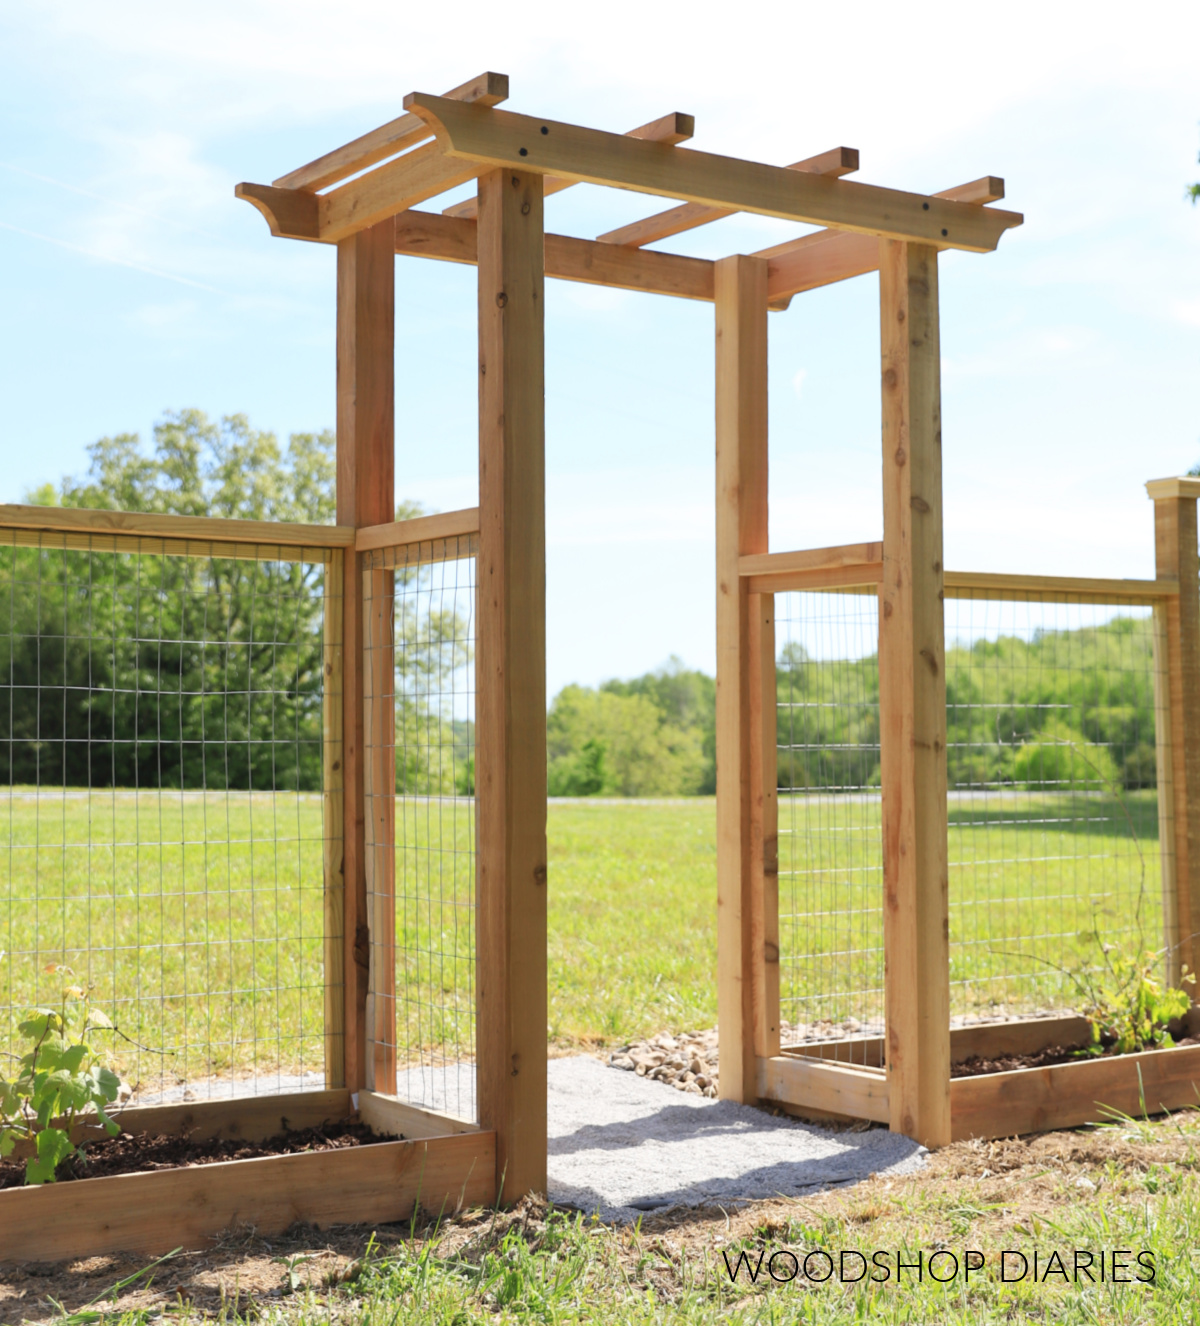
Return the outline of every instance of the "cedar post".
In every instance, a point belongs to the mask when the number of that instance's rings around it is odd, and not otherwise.
[[[880,243],[884,550],[879,603],[880,717],[884,879],[886,1058],[891,1128],[933,1148],[950,1142],[950,1092],[946,718],[943,600],[943,541],[937,252],[933,247],[883,239]]]
[[[336,548],[325,565],[325,589],[323,635],[322,752],[324,966],[324,1073],[326,1090],[346,1086],[345,943],[345,897],[343,866],[343,732],[344,706],[343,593],[346,553]]]
[[[748,1103],[758,1099],[757,1059],[779,1053],[779,1015],[775,763],[775,712],[773,595],[748,594],[739,573],[739,556],[768,552],[767,313],[767,264],[763,259],[736,255],[715,263],[716,347],[716,447],[717,717],[718,1015],[721,1053],[720,1096]]]
[[[477,561],[476,728],[477,884],[477,1084],[479,1125],[497,1132],[497,1191],[510,1203],[530,1192],[545,1192],[547,1146],[547,928],[544,430],[543,184],[541,175],[500,169],[478,180],[479,460],[480,537]]]
[[[1156,615],[1165,637],[1165,666],[1158,660],[1167,693],[1164,716],[1169,722],[1165,745],[1171,758],[1170,780],[1160,780],[1160,826],[1167,820],[1173,849],[1169,863],[1166,842],[1162,844],[1164,869],[1173,864],[1174,906],[1164,908],[1168,922],[1169,972],[1177,982],[1184,966],[1194,973],[1197,954],[1196,936],[1200,933],[1200,889],[1192,887],[1192,874],[1200,860],[1200,558],[1197,545],[1197,497],[1184,494],[1179,480],[1161,480],[1146,484],[1155,508],[1156,573],[1159,578],[1178,579],[1179,593],[1168,598]],[[1170,797],[1169,809],[1161,803]],[[1169,930],[1173,918],[1175,934]]]
[[[337,273],[337,522],[354,527],[385,523],[394,519],[394,219],[389,219],[338,242]],[[351,548],[345,555],[343,590],[343,848],[345,979],[345,1086],[356,1092],[367,1085],[367,1040],[366,1007],[370,945],[366,888],[364,676],[364,599],[360,557]]]

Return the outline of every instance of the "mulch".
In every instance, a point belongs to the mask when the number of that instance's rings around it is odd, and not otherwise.
[[[330,1122],[319,1127],[290,1130],[260,1142],[226,1138],[195,1139],[177,1135],[120,1134],[115,1137],[87,1143],[83,1160],[73,1159],[62,1163],[56,1181],[67,1182],[72,1180],[219,1163],[228,1161],[348,1148],[397,1140],[377,1135],[362,1121]],[[0,1163],[0,1189],[22,1186],[25,1181],[25,1161],[10,1160]]]

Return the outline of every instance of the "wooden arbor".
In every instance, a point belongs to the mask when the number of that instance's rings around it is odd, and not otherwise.
[[[723,1095],[758,1099],[762,1065],[778,1051],[778,987],[772,988],[773,780],[773,704],[763,702],[771,655],[770,590],[751,573],[785,569],[768,548],[766,316],[797,293],[871,271],[881,272],[885,495],[883,564],[889,681],[903,725],[888,741],[888,776],[902,792],[888,818],[889,967],[914,997],[896,1004],[892,1021],[898,1051],[890,1058],[894,1125],[929,1142],[943,1138],[948,1051],[945,983],[945,760],[940,596],[942,592],[937,253],[945,248],[990,252],[1021,216],[987,206],[1004,196],[1002,181],[988,177],[929,197],[850,181],[859,154],[841,147],[783,168],[691,150],[692,117],[674,113],[622,135],[494,109],[507,95],[507,78],[490,72],[442,96],[410,93],[402,117],[267,185],[241,184],[235,192],[263,212],[274,235],[338,245],[338,521],[352,527],[385,526],[393,512],[393,255],[397,253],[478,265],[480,380],[480,506],[420,535],[477,534],[478,1111],[480,1127],[496,1132],[496,1168],[507,1199],[545,1186],[546,1093],[543,280],[546,276],[708,301],[716,305],[719,971]],[[345,561],[344,852],[344,1084],[386,1091],[395,1065],[382,974],[371,963],[372,927],[386,926],[386,864],[371,868],[370,780],[387,779],[365,757],[363,570],[352,555]],[[593,240],[543,232],[543,198],[582,182],[676,199],[674,206]],[[646,245],[742,210],[822,228],[757,253],[712,262],[648,249]],[[416,206],[476,178],[477,196],[438,214]],[[411,541],[414,532],[374,533],[359,548]]]

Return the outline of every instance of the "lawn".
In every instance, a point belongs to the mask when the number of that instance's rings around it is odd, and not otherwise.
[[[25,1006],[54,997],[64,980],[49,964],[70,967],[129,1037],[114,1049],[122,1070],[140,1082],[248,1070],[321,1069],[323,1058],[321,803],[314,794],[55,792],[17,788],[0,801],[0,858],[9,862],[0,900],[0,1037],[8,1036]],[[669,802],[555,802],[549,807],[549,1035],[558,1045],[611,1044],[663,1029],[689,1030],[715,1023],[715,814],[711,797]],[[1024,793],[951,798],[952,987],[955,1012],[1054,1007],[1077,997],[1062,970],[1099,962],[1092,926],[1127,949],[1161,944],[1155,793],[1139,791],[1121,799]],[[781,796],[781,928],[785,1019],[804,1021],[877,1016],[882,975],[878,801],[867,797]],[[398,983],[402,1044],[471,1043],[473,826],[469,802],[452,798],[406,798],[398,818]]]

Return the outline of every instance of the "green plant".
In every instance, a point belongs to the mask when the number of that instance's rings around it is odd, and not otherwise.
[[[1120,789],[1121,783],[1117,766],[1108,750],[1092,742],[1060,719],[1053,719],[1042,729],[1034,740],[1021,746],[1016,753],[1013,772],[1015,781],[1031,789],[1059,791]]]
[[[1191,998],[1185,989],[1165,986],[1156,974],[1164,954],[1144,951],[1134,956],[1121,952],[1116,946],[1102,942],[1096,935],[1105,966],[1097,977],[1087,972],[1078,983],[1086,991],[1088,1001],[1084,1011],[1092,1026],[1092,1053],[1099,1053],[1110,1046],[1114,1053],[1130,1053],[1162,1045],[1169,1035],[1169,1022],[1184,1016],[1190,1008]],[[1196,978],[1184,966],[1182,978],[1184,984],[1194,984]]]
[[[105,1108],[117,1099],[120,1082],[115,1073],[101,1064],[88,1043],[92,1032],[114,1028],[107,1016],[91,1005],[90,991],[78,986],[66,986],[59,1007],[34,1009],[29,1017],[18,1025],[18,1033],[30,1044],[27,1053],[16,1057],[19,1072],[12,1080],[0,1075],[0,1158],[9,1157],[20,1142],[32,1142],[36,1152],[26,1160],[26,1183],[37,1184],[55,1181],[58,1168],[69,1156],[83,1154],[71,1139],[74,1126],[81,1112],[93,1109],[100,1123],[111,1136],[120,1130],[108,1116]]]

